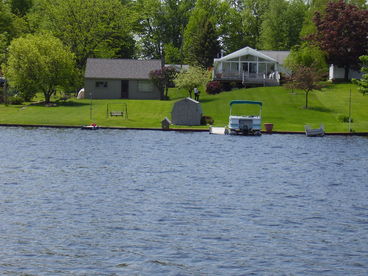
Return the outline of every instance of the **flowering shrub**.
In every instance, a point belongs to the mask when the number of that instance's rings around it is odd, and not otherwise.
[[[220,82],[218,81],[211,81],[207,83],[206,88],[206,93],[209,94],[217,94],[221,92],[222,90],[222,86]]]
[[[205,116],[205,115],[201,117],[201,125],[210,125],[214,124],[214,119],[210,116]]]

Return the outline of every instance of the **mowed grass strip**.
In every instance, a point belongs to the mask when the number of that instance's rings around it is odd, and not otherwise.
[[[200,100],[204,114],[213,117],[216,126],[224,126],[228,123],[229,109],[229,101],[234,100],[251,100],[263,102],[262,115],[263,123],[268,122],[274,124],[274,130],[285,131],[303,131],[305,123],[314,128],[323,123],[327,132],[348,132],[348,123],[340,121],[342,117],[349,115],[349,91],[352,90],[352,129],[357,132],[368,132],[368,96],[364,96],[357,91],[357,86],[350,84],[331,84],[320,91],[312,91],[309,95],[309,108],[305,110],[305,95],[303,91],[292,92],[284,87],[266,87],[242,89],[235,89],[230,92],[225,92],[215,95],[208,95],[201,89]],[[82,100],[72,99],[65,102],[57,102],[55,107],[46,107],[41,104],[30,103],[19,106],[0,106],[0,123],[7,124],[51,125],[62,125],[79,126],[94,123],[104,126],[148,128],[161,128],[161,120],[165,117],[171,118],[172,105],[178,100],[188,96],[187,92],[173,88],[169,90],[170,101],[149,100],[92,100],[86,99]],[[120,116],[112,117],[107,115],[107,105],[109,105],[109,111],[125,111],[123,103],[127,103],[128,111],[128,120]],[[238,113],[255,115],[258,111],[257,107],[245,105],[236,108]],[[206,125],[199,128],[207,128]]]

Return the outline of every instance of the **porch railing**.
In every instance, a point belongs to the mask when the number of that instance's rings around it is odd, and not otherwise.
[[[214,76],[213,77],[214,80],[225,81],[241,81],[244,83],[271,83],[278,84],[279,80],[274,73],[273,75],[268,75],[264,73],[252,73],[246,72],[242,71],[244,72],[214,72]]]

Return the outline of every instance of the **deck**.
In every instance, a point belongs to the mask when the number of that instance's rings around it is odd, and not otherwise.
[[[252,85],[271,86],[279,86],[280,84],[278,80],[274,78],[268,78],[265,74],[249,73],[242,72],[240,73],[214,73],[213,76],[213,80],[223,82],[240,82],[244,85]]]

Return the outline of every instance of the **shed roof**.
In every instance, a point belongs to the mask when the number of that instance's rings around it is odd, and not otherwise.
[[[199,102],[189,97],[187,97],[183,99],[177,101],[176,103],[184,102],[188,102],[196,104],[200,104]]]
[[[149,72],[153,70],[161,69],[161,60],[156,59],[148,60],[121,59],[105,59],[89,58],[87,62],[85,74],[85,78],[117,79],[149,79]]]

